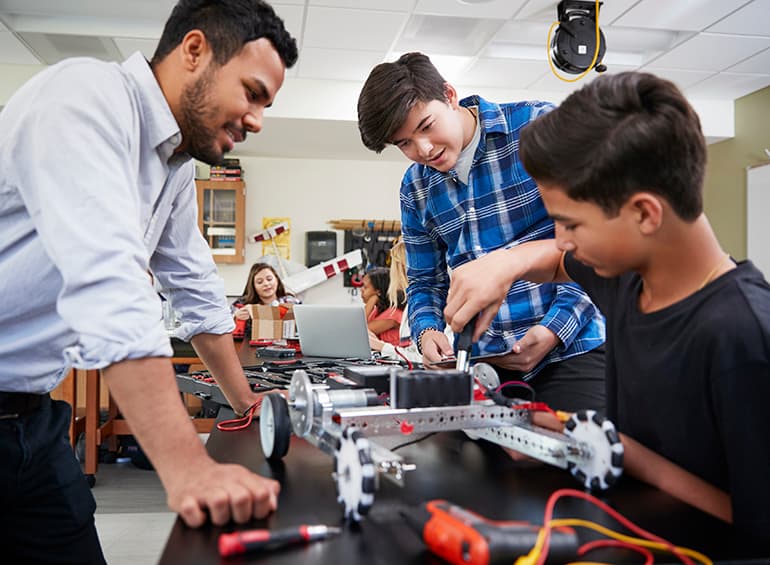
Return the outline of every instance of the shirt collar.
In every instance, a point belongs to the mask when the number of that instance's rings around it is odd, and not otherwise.
[[[506,134],[510,133],[510,128],[500,105],[485,100],[477,95],[472,95],[461,100],[460,105],[465,107],[478,106],[479,110],[479,121],[481,125],[482,135],[488,135],[491,133],[501,133]]]
[[[163,160],[167,161],[173,156],[174,150],[178,147],[182,140],[181,132],[167,101],[148,62],[140,52],[136,52],[122,63],[123,68],[133,77],[141,103],[141,117],[143,124],[143,135],[156,150]]]

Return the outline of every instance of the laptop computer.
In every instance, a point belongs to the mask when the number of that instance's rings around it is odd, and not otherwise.
[[[371,353],[363,305],[314,305],[300,304],[294,306],[293,310],[303,356],[341,358],[371,359]]]

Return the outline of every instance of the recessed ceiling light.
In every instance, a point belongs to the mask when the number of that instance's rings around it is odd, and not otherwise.
[[[457,0],[458,3],[468,5],[472,5],[488,3],[492,2],[494,0]]]

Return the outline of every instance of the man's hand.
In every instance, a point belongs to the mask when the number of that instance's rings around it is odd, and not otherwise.
[[[510,250],[499,249],[480,258],[469,262],[453,270],[444,315],[454,332],[459,333],[476,313],[480,313],[473,337],[474,342],[478,340],[494,318],[505,299],[515,278],[510,263]]]
[[[249,311],[246,307],[237,308],[234,314],[235,319],[242,320],[249,320],[251,317]]]
[[[232,520],[239,523],[245,523],[254,518],[262,518],[277,508],[277,497],[281,487],[278,482],[253,474],[243,467],[231,464],[218,464],[208,458],[203,458],[200,463],[186,473],[172,477],[168,484],[164,483],[167,493],[167,503],[171,510],[177,512],[189,527],[198,527],[204,524],[208,514],[213,524],[221,526]]]
[[[549,329],[539,324],[531,327],[523,337],[514,344],[511,353],[490,359],[490,363],[505,369],[527,372],[531,370],[555,347],[560,343],[559,338]]]
[[[240,522],[263,516],[276,508],[279,485],[274,481],[260,477],[237,465],[219,465],[209,457],[197,436],[189,417],[181,402],[169,359],[157,357],[121,361],[103,369],[104,379],[138,441],[154,466],[167,492],[167,502],[172,510],[179,512],[188,525],[195,527],[205,523],[207,510],[213,522],[220,525],[231,519]]]
[[[423,364],[428,368],[433,368],[431,363],[436,363],[447,357],[454,356],[454,350],[447,337],[443,332],[436,330],[427,330],[422,334],[420,346],[423,356]]]

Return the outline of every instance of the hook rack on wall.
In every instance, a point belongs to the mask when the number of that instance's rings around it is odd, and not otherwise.
[[[394,241],[401,234],[401,224],[399,220],[348,220],[329,220],[329,225],[335,229],[340,229],[344,231],[344,249],[345,253],[361,248],[364,260],[363,272],[376,267],[389,267],[389,253]],[[344,286],[352,286],[352,280],[356,275],[360,276],[358,270],[349,270],[344,273]]]

